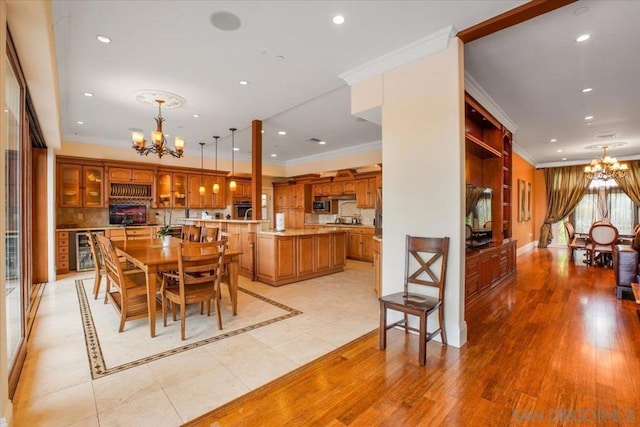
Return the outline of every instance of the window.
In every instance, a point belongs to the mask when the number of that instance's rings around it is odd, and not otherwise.
[[[611,222],[618,230],[620,234],[632,234],[634,226],[638,221],[638,208],[626,194],[618,186],[614,181],[608,181],[604,182],[593,180],[588,191],[576,207],[574,211],[570,216],[570,221],[574,223],[576,232],[587,233],[594,222],[605,218],[609,218]]]

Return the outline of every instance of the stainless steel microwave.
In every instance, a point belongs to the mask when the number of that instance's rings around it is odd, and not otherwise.
[[[337,212],[337,208],[332,210],[332,202],[329,200],[324,200],[322,201],[313,201],[312,209],[313,213],[324,213],[328,214]]]

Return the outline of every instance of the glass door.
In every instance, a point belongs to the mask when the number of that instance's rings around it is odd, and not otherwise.
[[[5,264],[5,290],[7,351],[8,369],[11,370],[16,360],[24,335],[24,322],[22,282],[21,237],[22,204],[21,195],[23,183],[21,178],[22,174],[22,152],[21,148],[22,128],[22,94],[20,84],[9,58],[5,58],[5,103],[4,107],[5,121],[5,134],[6,146],[2,148],[4,152],[5,168],[5,236],[4,240],[6,257]]]

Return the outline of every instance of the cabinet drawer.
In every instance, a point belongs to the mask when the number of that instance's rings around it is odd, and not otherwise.
[[[69,258],[69,254],[67,253],[59,253],[57,257],[58,261],[58,265],[60,265],[61,262],[66,262],[68,263]]]
[[[69,250],[69,246],[67,241],[66,244],[62,244],[60,241],[57,249],[57,253],[60,254],[68,254]]]

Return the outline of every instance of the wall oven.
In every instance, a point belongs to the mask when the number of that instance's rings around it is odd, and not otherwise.
[[[252,208],[252,204],[250,200],[238,200],[234,202],[234,215],[235,219],[246,219],[252,219],[252,215],[253,211]]]

